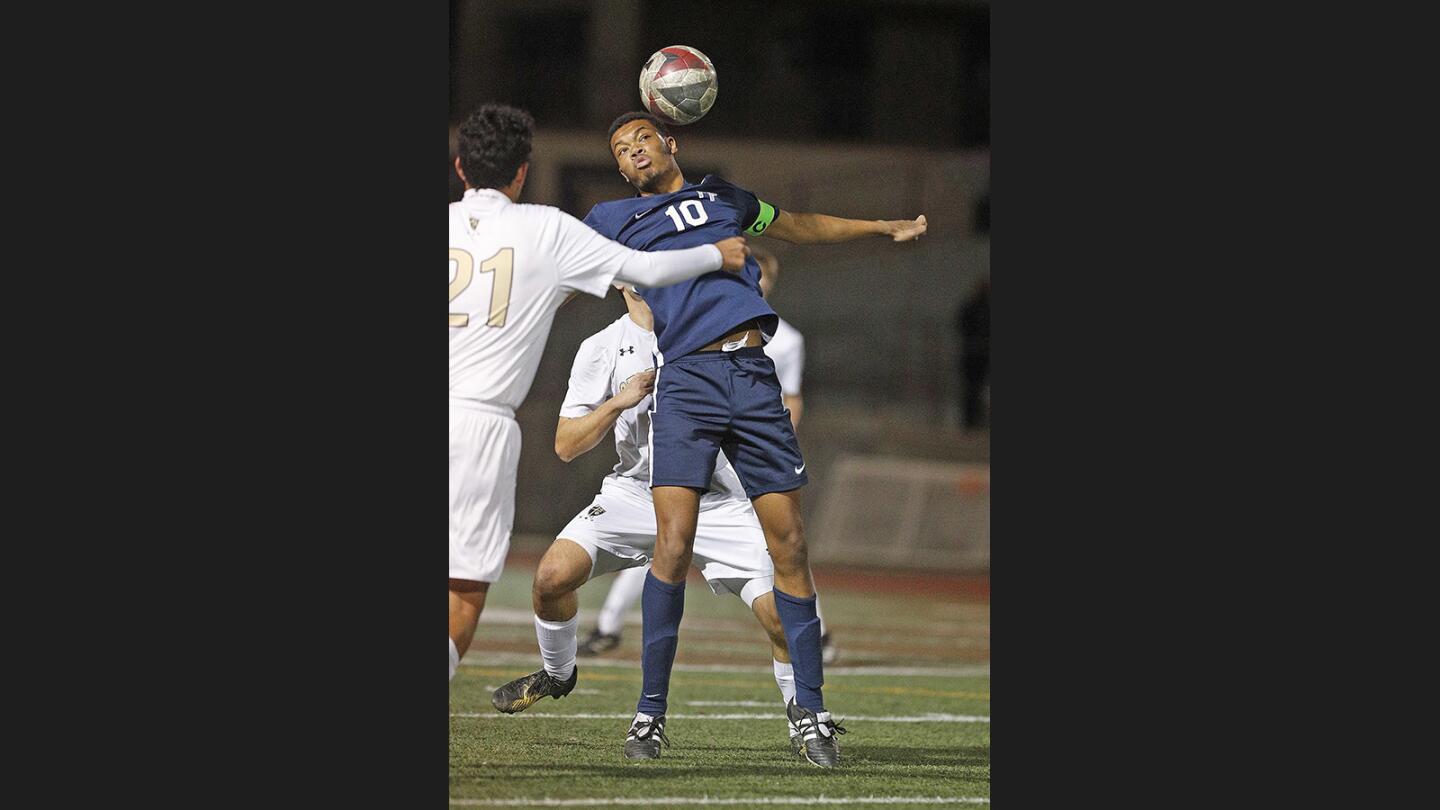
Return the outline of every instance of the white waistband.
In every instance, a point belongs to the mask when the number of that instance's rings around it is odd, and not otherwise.
[[[449,404],[450,408],[493,414],[514,420],[514,410],[508,407],[474,400],[450,397]]]

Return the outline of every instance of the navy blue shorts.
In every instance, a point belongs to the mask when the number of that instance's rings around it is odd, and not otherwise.
[[[658,373],[651,415],[651,486],[681,486],[704,490],[709,488],[718,452],[723,450],[733,465],[748,496],[753,499],[765,493],[791,491],[809,482],[773,363],[760,346],[729,352],[697,352],[664,364]]]

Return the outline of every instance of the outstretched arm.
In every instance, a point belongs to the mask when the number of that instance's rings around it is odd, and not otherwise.
[[[888,236],[897,242],[913,240],[927,231],[926,217],[922,215],[914,220],[855,220],[814,213],[799,213],[780,210],[775,219],[763,233],[768,236],[799,244],[835,243],[848,241],[869,236]]]
[[[738,273],[743,267],[749,250],[743,237],[731,237],[712,244],[677,250],[632,251],[613,280],[649,288],[665,286],[694,278],[717,269]],[[711,256],[718,257],[718,268],[712,260]]]

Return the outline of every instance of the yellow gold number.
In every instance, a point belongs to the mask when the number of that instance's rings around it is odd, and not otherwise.
[[[457,267],[454,279],[449,282],[449,298],[451,302],[467,288],[473,279],[473,258],[470,253],[462,249],[449,248],[449,260],[456,262]],[[469,318],[467,314],[451,312],[449,316],[449,327],[468,327]]]
[[[503,327],[507,319],[513,272],[513,248],[506,247],[482,263],[480,273],[495,272],[495,278],[492,291],[490,312],[487,325],[493,327]]]
[[[481,263],[479,273],[495,273],[487,325],[493,327],[503,327],[506,323],[513,276],[513,248],[505,247]],[[462,249],[449,248],[449,258],[457,263],[456,275],[449,285],[451,302],[472,283],[474,273],[474,260],[470,253]],[[449,313],[449,327],[465,327],[469,325],[469,315],[462,313]]]

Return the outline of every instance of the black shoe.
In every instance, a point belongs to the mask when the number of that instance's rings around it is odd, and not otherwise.
[[[630,728],[625,741],[623,751],[625,758],[631,760],[658,759],[661,754],[661,742],[669,748],[670,742],[664,732],[665,716],[660,715],[648,720],[643,719],[638,713]]]
[[[548,673],[544,669],[509,682],[495,691],[492,697],[492,704],[496,710],[505,713],[516,713],[522,711],[547,696],[557,699],[569,694],[576,684],[578,677],[578,667],[576,667],[568,681],[562,682]]]
[[[800,706],[792,699],[787,708],[787,717],[800,731],[802,749],[801,754],[811,763],[823,768],[832,768],[838,766],[840,757],[837,735],[848,733],[845,729],[832,719],[829,712],[821,712],[817,713]]]
[[[619,634],[605,634],[600,632],[597,627],[577,648],[577,656],[596,656],[614,649],[620,644],[621,638]]]
[[[821,640],[822,652],[822,664],[829,664],[838,659],[838,650],[834,644],[830,633],[822,634]]]

